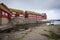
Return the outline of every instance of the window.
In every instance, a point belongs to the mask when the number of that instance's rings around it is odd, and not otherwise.
[[[6,14],[4,13],[6,12],[2,11],[2,15]]]
[[[6,16],[9,16],[7,15],[9,14],[5,13]]]
[[[23,16],[21,13],[19,16]]]
[[[16,14],[16,12],[13,12],[13,14]]]
[[[12,16],[14,17],[16,15],[13,14]]]

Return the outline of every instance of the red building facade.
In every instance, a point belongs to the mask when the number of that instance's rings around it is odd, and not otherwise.
[[[0,25],[8,23],[8,22],[11,18],[11,13],[12,13],[7,6],[2,3],[0,5]]]

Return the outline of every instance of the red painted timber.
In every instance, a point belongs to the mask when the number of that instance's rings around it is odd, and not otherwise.
[[[1,21],[2,15],[2,11],[0,9],[0,26],[2,21],[2,19]]]

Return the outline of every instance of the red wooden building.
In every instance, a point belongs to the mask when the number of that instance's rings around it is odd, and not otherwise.
[[[24,11],[23,10],[13,9],[10,8],[10,9],[13,13],[12,14],[12,18],[15,17],[24,18]]]
[[[26,11],[25,11],[27,15],[28,13],[28,18],[32,20],[38,20],[36,21],[42,20],[42,15],[39,13],[30,11]]]
[[[34,12],[30,11],[25,11],[25,13],[28,19],[35,20],[36,20],[36,14],[35,16]]]
[[[3,24],[9,23],[8,22],[11,18],[11,14],[12,14],[11,10],[5,5],[2,3],[0,3],[0,25]]]

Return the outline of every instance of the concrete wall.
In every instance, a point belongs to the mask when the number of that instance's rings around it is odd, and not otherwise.
[[[8,24],[9,20],[6,18],[0,18],[2,19],[2,23],[1,24],[3,25]]]

